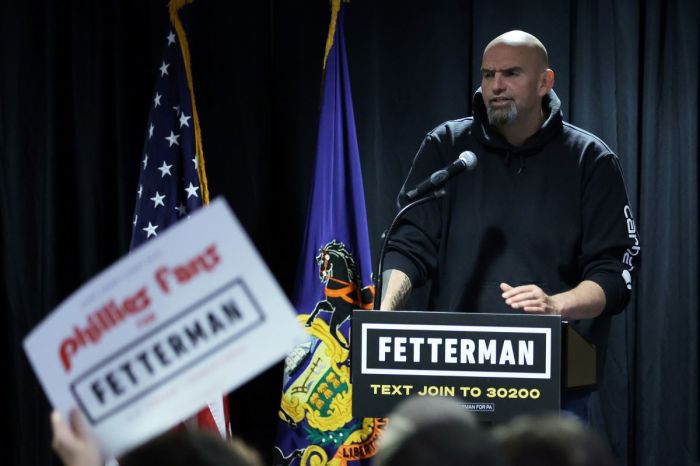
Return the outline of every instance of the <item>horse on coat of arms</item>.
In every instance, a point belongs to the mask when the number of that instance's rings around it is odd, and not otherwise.
[[[361,287],[360,277],[355,260],[344,244],[333,240],[321,248],[315,259],[319,267],[319,279],[325,285],[324,292],[325,299],[318,302],[306,321],[306,326],[310,327],[317,316],[319,312],[327,312],[331,314],[329,326],[331,334],[345,349],[349,349],[349,345],[344,338],[338,338],[339,327],[349,319],[353,309],[372,309],[374,297],[374,286]]]

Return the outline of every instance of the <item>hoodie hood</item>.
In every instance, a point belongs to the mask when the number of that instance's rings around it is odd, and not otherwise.
[[[518,153],[525,155],[533,149],[537,149],[557,135],[561,134],[563,123],[560,100],[553,90],[543,97],[542,106],[547,117],[541,128],[520,146],[515,147],[508,143],[495,127],[489,124],[485,105],[482,94],[481,87],[475,93],[473,99],[474,119],[473,134],[482,144],[495,149],[500,149],[512,153]]]

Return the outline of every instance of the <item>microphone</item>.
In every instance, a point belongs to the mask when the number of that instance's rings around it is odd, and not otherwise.
[[[420,183],[406,194],[408,200],[411,201],[444,186],[451,178],[459,174],[465,170],[473,170],[477,164],[477,157],[472,151],[463,151],[456,160],[446,167],[431,174],[429,178]]]

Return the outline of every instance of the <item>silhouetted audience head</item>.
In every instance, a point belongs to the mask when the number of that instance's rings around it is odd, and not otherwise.
[[[257,453],[239,441],[229,444],[213,434],[205,432],[181,430],[169,432],[153,439],[131,451],[118,461],[121,466],[146,466],[157,465],[180,466],[261,466],[262,463]]]
[[[400,403],[389,416],[389,424],[380,441],[379,448],[373,466],[401,466],[424,465],[459,466],[477,465],[482,466],[500,466],[505,464],[502,459],[490,434],[479,427],[472,414],[452,400],[438,397],[412,397]]]
[[[225,441],[215,434],[201,431],[190,431],[177,429],[161,435],[132,450],[119,459],[119,466],[150,466],[154,465],[181,466],[262,466],[262,462],[258,453],[238,439],[229,442]],[[97,440],[92,436],[85,417],[76,407],[70,411],[68,422],[64,420],[58,411],[54,410],[50,418],[53,435],[52,447],[65,466],[101,466],[105,464]]]
[[[600,437],[575,418],[568,416],[562,417],[557,414],[521,416],[504,425],[494,428],[493,433],[501,450],[508,460],[510,466],[614,466],[615,462],[609,449]]]

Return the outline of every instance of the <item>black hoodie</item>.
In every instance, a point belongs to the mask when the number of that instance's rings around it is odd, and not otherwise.
[[[430,132],[423,141],[399,196],[399,206],[406,205],[405,193],[434,172],[456,159],[461,152],[469,150],[478,155],[477,167],[450,180],[445,197],[409,211],[390,241],[384,269],[399,269],[408,275],[414,287],[430,282],[428,307],[433,310],[476,312],[513,312],[501,297],[500,282],[512,285],[535,284],[551,295],[572,289],[585,279],[598,283],[605,292],[606,304],[603,314],[613,314],[621,311],[629,301],[633,271],[638,266],[639,242],[617,157],[599,138],[563,121],[558,97],[551,91],[543,100],[543,108],[548,116],[542,127],[521,146],[513,147],[488,123],[481,92],[474,95],[474,117],[445,122]]]

